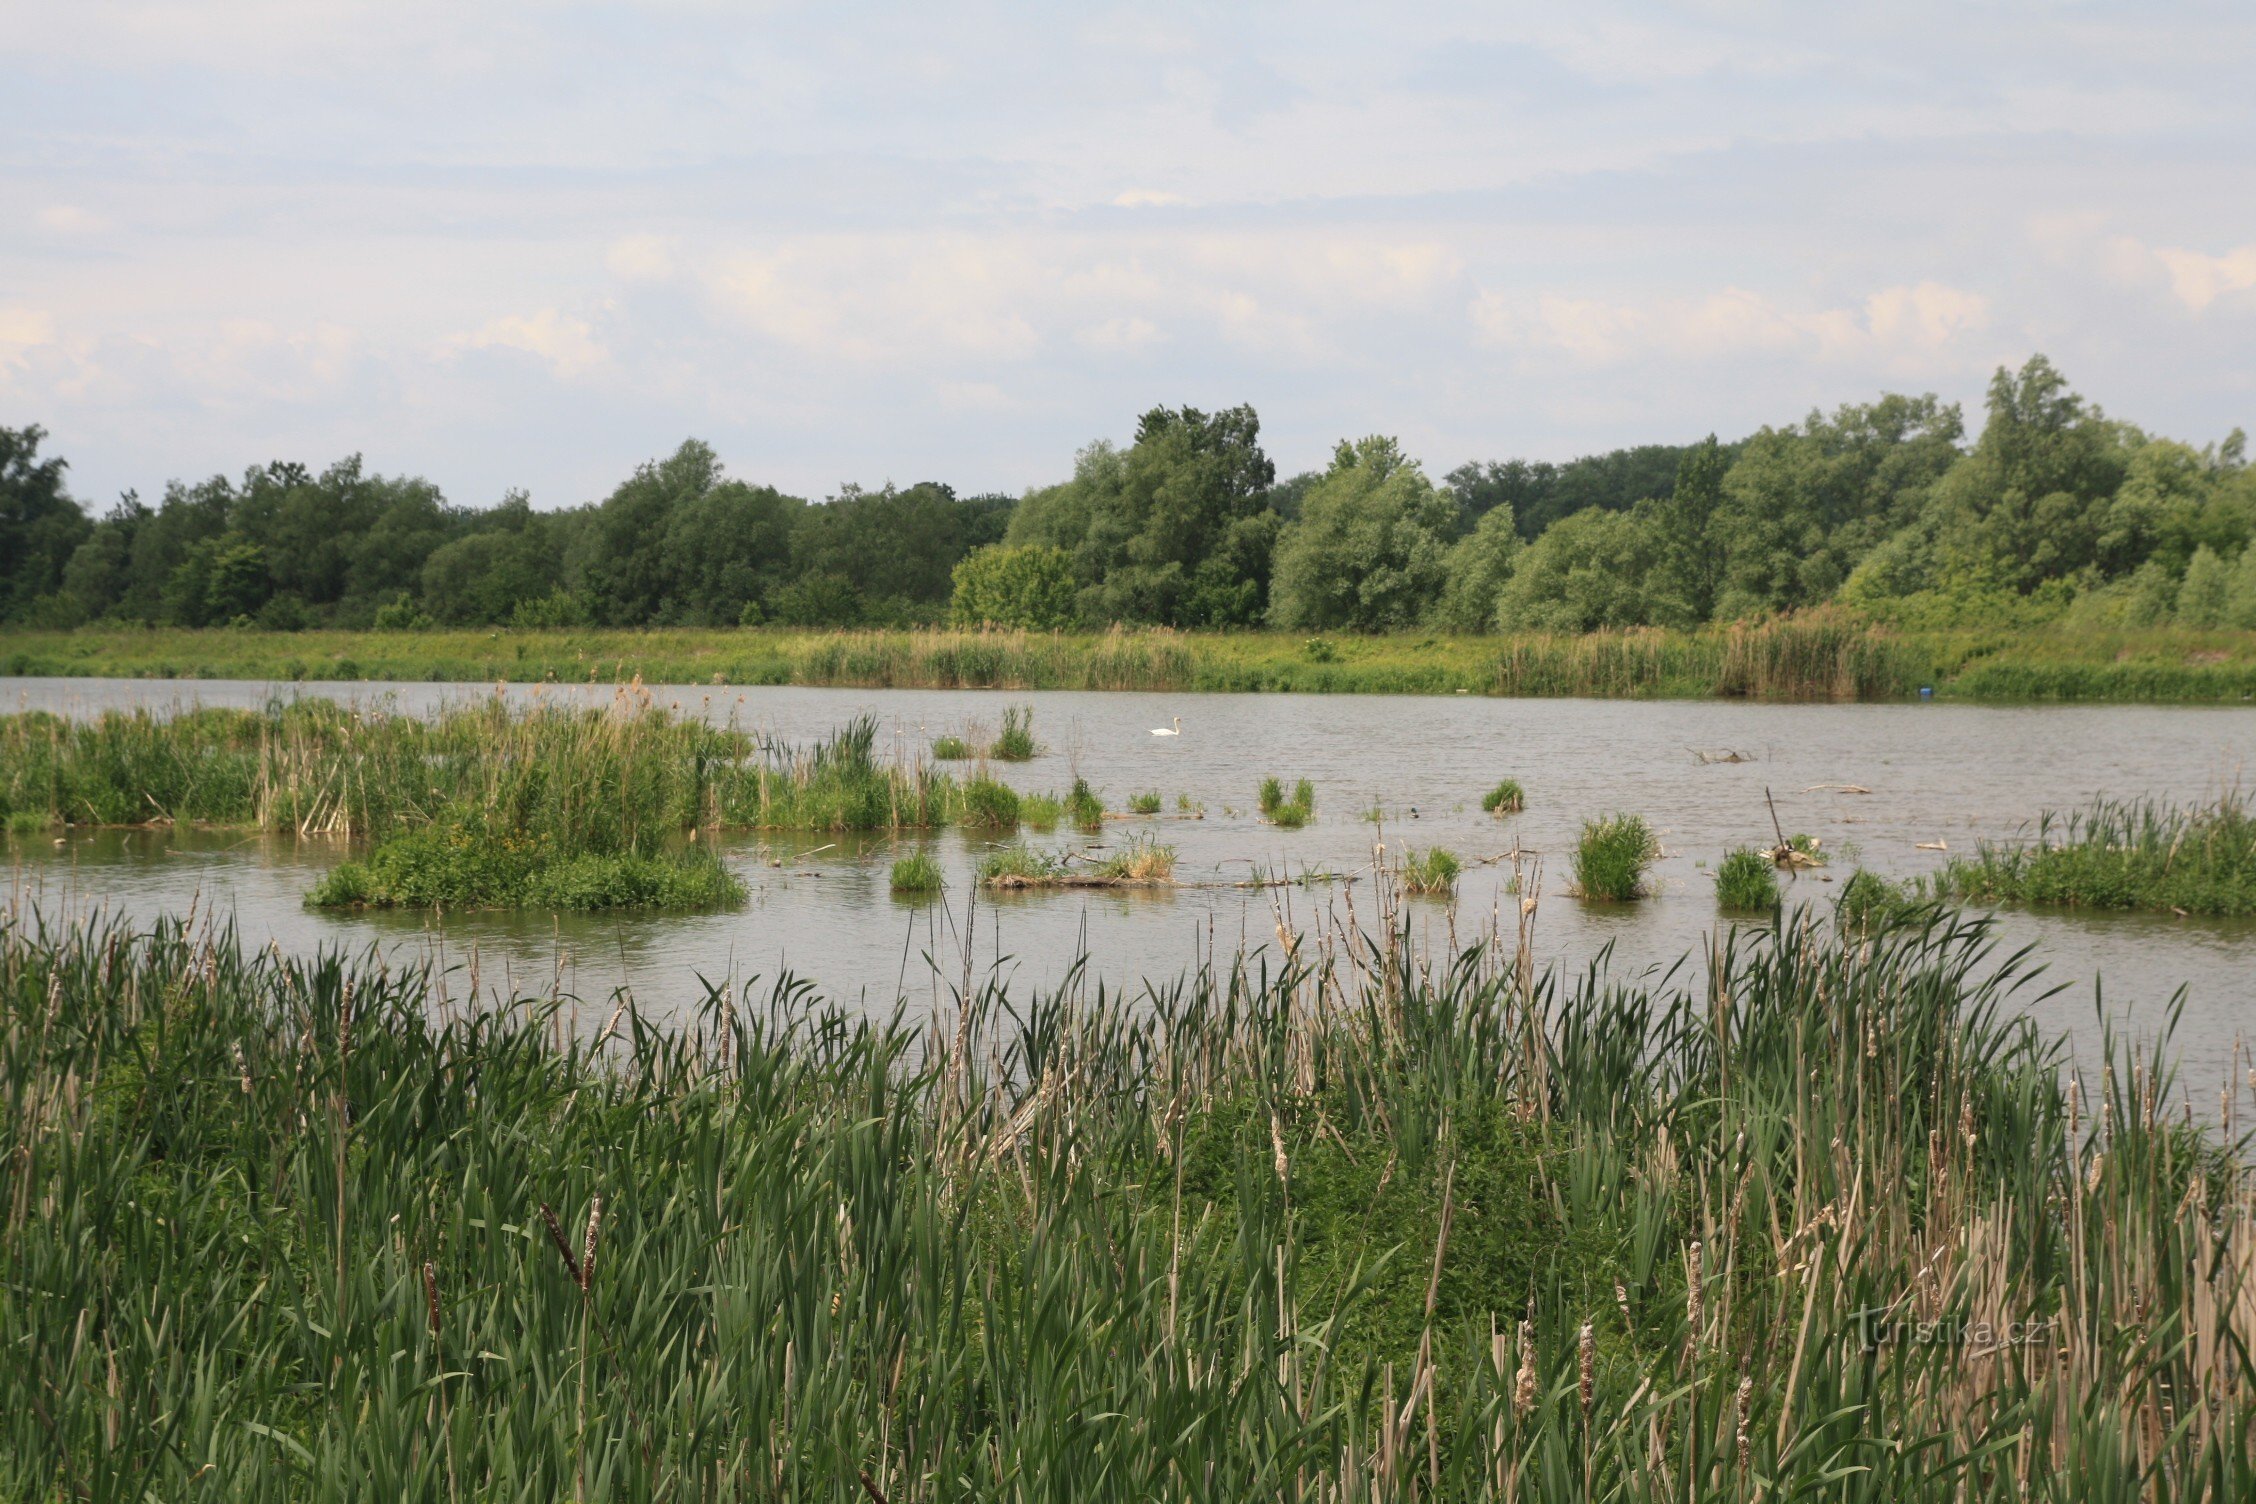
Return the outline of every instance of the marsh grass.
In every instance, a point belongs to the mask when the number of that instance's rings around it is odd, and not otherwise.
[[[1846,880],[1835,902],[1836,918],[1845,932],[1862,937],[1890,927],[1914,923],[1933,906],[1928,894],[1918,884],[1891,881],[1869,870],[1859,868]]]
[[[301,960],[176,923],[51,925],[20,909],[0,923],[0,1352],[0,1497],[331,1501],[495,1499],[1612,1499],[1626,1502],[2241,1500],[2256,1495],[2256,1199],[2236,1132],[2181,1120],[2169,1063],[2111,1046],[2103,1077],[2062,1087],[2063,1055],[2023,1016],[2031,975],[1977,922],[1938,915],[1852,940],[1798,921],[1721,938],[1666,977],[1520,971],[1510,936],[1430,956],[1400,927],[1316,932],[1287,954],[1224,956],[1144,989],[976,987],[931,1018],[825,1006],[796,980],[710,992],[669,1027],[627,1005],[582,1018],[535,998],[466,1012],[429,969],[332,954]]]
[[[1516,779],[1506,778],[1482,797],[1481,807],[1484,812],[1500,815],[1519,813],[1525,809],[1525,795],[1522,786]]]
[[[1014,706],[1005,708],[1002,718],[1002,729],[991,746],[989,755],[997,761],[1020,762],[1032,760],[1043,751],[1032,734],[1032,708],[1028,706]]]
[[[962,736],[946,734],[934,740],[931,751],[934,758],[941,761],[961,761],[970,759],[973,755],[973,748]]]
[[[1092,790],[1085,779],[1077,777],[1065,802],[1065,812],[1078,829],[1093,831],[1101,828],[1105,811],[1101,798]]]
[[[1273,776],[1262,779],[1257,792],[1257,806],[1261,814],[1271,823],[1282,828],[1294,829],[1303,827],[1313,818],[1315,793],[1312,782],[1305,778],[1299,779],[1290,798],[1286,796],[1281,780]]]
[[[955,804],[957,824],[974,829],[1007,829],[1020,822],[1021,802],[1017,793],[1006,785],[981,773],[963,784]]]
[[[1062,877],[1068,869],[1062,853],[1034,848],[1023,842],[1014,842],[989,852],[981,861],[978,872],[980,883],[991,886],[1021,886],[1045,884]]]
[[[1128,807],[1131,813],[1150,817],[1159,814],[1163,806],[1161,796],[1156,789],[1137,793],[1130,796]]]
[[[2148,800],[2103,799],[2064,817],[2048,812],[2040,817],[2031,840],[2009,843],[1982,842],[1972,857],[1952,857],[1930,882],[1934,891],[1969,900],[2230,916],[2256,915],[2256,813],[2237,790],[2205,805],[2179,806]]]
[[[1573,859],[1573,890],[1584,899],[1604,902],[1629,900],[1644,895],[1647,867],[1658,854],[1658,844],[1645,820],[1637,815],[1622,813],[1584,823]]]
[[[1160,842],[1149,833],[1138,833],[1107,854],[1095,866],[1096,875],[1105,881],[1127,885],[1157,885],[1172,882],[1177,858],[1176,847]]]
[[[783,629],[597,629],[297,633],[118,628],[0,632],[0,672],[24,675],[483,682],[643,678],[651,683],[1072,690],[1477,693],[1627,697],[1728,697],[1782,700],[1906,699],[1925,687],[1970,700],[2242,701],[2256,695],[2256,635],[2243,631],[2095,631],[2062,627],[1907,632],[1826,610],[1772,622],[1684,631],[1640,629],[1571,635],[1464,636],[1423,633],[1331,639],[1320,657],[1300,637],[1268,632],[1181,633],[1158,629],[1075,634],[957,631],[806,632]]]
[[[1740,847],[1728,853],[1716,870],[1716,891],[1718,904],[1723,909],[1744,912],[1768,911],[1778,908],[1781,900],[1774,862],[1751,847]]]
[[[1411,894],[1442,896],[1454,893],[1463,865],[1455,854],[1445,849],[1436,847],[1421,851],[1405,849],[1399,872],[1399,880],[1404,890]]]
[[[1040,832],[1053,831],[1065,814],[1065,800],[1058,795],[1039,792],[1019,795],[1019,817],[1021,822]]]
[[[929,895],[939,893],[944,885],[941,869],[932,856],[924,851],[917,851],[892,862],[889,876],[889,889],[892,893],[906,895]]]

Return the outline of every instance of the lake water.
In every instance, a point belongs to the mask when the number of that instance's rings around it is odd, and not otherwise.
[[[182,830],[82,831],[10,841],[14,885],[51,908],[99,903],[134,917],[201,906],[233,914],[245,938],[295,949],[376,944],[476,963],[483,986],[568,991],[596,1006],[623,985],[653,1014],[695,1001],[700,984],[800,972],[835,999],[885,1006],[999,966],[1021,985],[1048,986],[1084,953],[1092,977],[1116,984],[1177,977],[1206,949],[1273,944],[1281,908],[1297,923],[1325,905],[1371,904],[1368,884],[1273,891],[1222,886],[1267,869],[1368,869],[1375,844],[1447,847],[1471,863],[1521,848],[1545,858],[1537,944],[1544,957],[1580,967],[1609,945],[1617,978],[1665,964],[1702,945],[1719,923],[1709,872],[1728,848],[1772,840],[1768,790],[1784,830],[1819,836],[1833,864],[1790,885],[1789,901],[1829,901],[1857,864],[1898,879],[1925,871],[1982,838],[2012,838],[2045,809],[2071,809],[2100,794],[2200,800],[2237,784],[2256,754],[2256,710],[2238,708],[1819,705],[1397,697],[659,687],[660,704],[806,742],[863,713],[878,717],[881,740],[913,752],[943,733],[996,726],[1006,705],[1031,704],[1046,756],[993,771],[1020,790],[1062,792],[1081,774],[1118,810],[1139,790],[1161,794],[1165,817],[1108,824],[1102,842],[1148,827],[1177,848],[1179,888],[1157,892],[1047,892],[972,899],[974,867],[992,840],[952,831],[921,838],[746,836],[724,843],[752,894],[742,911],[690,916],[312,914],[302,895],[345,852],[334,843]],[[2213,1085],[2256,1014],[2256,924],[2145,916],[2010,911],[1998,919],[2004,945],[2033,943],[2062,994],[2029,1006],[2089,1057],[2099,1038],[2094,979],[2104,976],[2106,1013],[2123,1031],[2151,1038],[2184,988],[2176,1045],[2191,1085]],[[7,680],[4,707],[87,715],[112,706],[261,705],[279,695],[386,704],[416,714],[494,691],[490,686]],[[1664,843],[1655,896],[1628,905],[1586,905],[1565,895],[1569,850],[1583,819],[1620,809],[1645,815]],[[1437,939],[1471,936],[1501,910],[1510,931],[1509,862],[1469,866],[1454,901],[1413,899],[1415,922]],[[1315,783],[1317,819],[1297,832],[1262,824],[1253,807],[1266,774]],[[890,896],[889,862],[919,846],[938,858],[950,885],[940,905]],[[1481,813],[1479,796],[1505,775],[1527,786],[1528,811],[1506,821]],[[508,686],[510,697],[610,701],[610,688]],[[1094,842],[1063,830],[1034,844],[1087,850]],[[1180,737],[1150,735],[1180,716]]]

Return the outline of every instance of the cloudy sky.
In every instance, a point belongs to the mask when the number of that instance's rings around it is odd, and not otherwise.
[[[1391,432],[1438,473],[1470,457],[1547,456],[1750,428],[1894,388],[1977,401],[1989,370],[2042,349],[2112,413],[2202,443],[2256,417],[2256,9],[2241,3],[1704,4],[1069,6],[359,0],[0,0],[0,424],[47,426],[87,500],[275,457],[319,463],[353,451],[481,505],[520,485],[542,506],[587,501],[688,434],[711,440],[735,473],[820,497],[843,483],[945,479],[966,492],[1040,484],[1153,403],[1256,404],[1281,469],[1318,465],[1339,436]]]

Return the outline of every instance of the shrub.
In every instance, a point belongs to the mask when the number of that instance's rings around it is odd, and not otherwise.
[[[943,878],[937,862],[927,853],[919,851],[892,863],[889,883],[890,891],[896,894],[927,894],[940,891],[943,886]]]
[[[1716,890],[1719,905],[1728,910],[1751,911],[1774,909],[1780,905],[1780,895],[1773,862],[1753,848],[1742,847],[1729,852],[1718,869]]]
[[[1598,901],[1625,901],[1642,895],[1647,866],[1658,854],[1658,845],[1647,823],[1639,816],[1623,813],[1584,823],[1574,858],[1574,886],[1581,897]]]
[[[1524,791],[1521,784],[1515,779],[1507,778],[1483,796],[1481,804],[1483,811],[1493,814],[1508,814],[1521,812],[1524,808]]]

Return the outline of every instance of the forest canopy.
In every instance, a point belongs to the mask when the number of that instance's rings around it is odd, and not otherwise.
[[[1567,631],[1752,619],[1833,603],[1907,626],[2063,621],[2100,626],[2256,627],[2256,485],[2241,432],[2201,449],[2105,416],[2041,356],[1993,376],[1978,425],[1937,396],[1891,394],[1729,440],[1643,445],[1561,463],[1513,459],[1466,462],[1437,482],[1389,436],[1343,440],[1326,470],[1279,478],[1251,407],[1150,409],[1125,447],[1102,439],[1081,450],[1065,479],[1019,496],[961,495],[941,482],[858,487],[815,502],[731,475],[697,439],[643,465],[599,501],[542,511],[519,491],[486,508],[456,505],[425,479],[368,473],[357,455],[316,470],[289,460],[168,486],[154,506],[130,491],[97,517],[67,490],[67,467],[38,426],[0,430],[0,621],[55,628],[102,622],[293,629],[304,627],[983,624],[1045,629],[1129,624],[1213,629]]]

